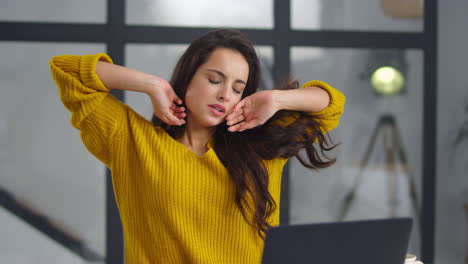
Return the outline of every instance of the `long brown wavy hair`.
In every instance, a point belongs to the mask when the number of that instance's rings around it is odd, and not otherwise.
[[[260,236],[264,238],[264,233],[270,226],[268,219],[277,207],[276,203],[268,191],[269,177],[263,161],[281,157],[288,158],[295,156],[305,167],[313,169],[328,167],[334,163],[336,159],[329,159],[324,153],[336,147],[322,131],[320,120],[302,112],[282,110],[278,112],[264,124],[255,128],[241,132],[228,132],[226,122],[219,124],[214,134],[214,149],[219,159],[227,169],[236,187],[235,201],[246,221],[257,229]],[[209,56],[215,49],[220,47],[232,49],[241,53],[248,63],[249,67],[248,79],[242,97],[242,99],[256,92],[260,79],[260,64],[252,43],[239,31],[226,29],[209,32],[193,41],[175,66],[170,82],[176,94],[184,100],[187,88],[198,67],[206,62]],[[185,126],[169,126],[153,115],[153,124],[161,127],[175,139],[181,138],[185,130]],[[298,81],[287,81],[276,89],[293,89],[298,88]],[[291,119],[295,120],[291,124],[280,126],[276,122]],[[306,157],[301,154],[301,150],[305,150]]]

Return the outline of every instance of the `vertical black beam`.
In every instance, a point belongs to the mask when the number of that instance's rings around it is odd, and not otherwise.
[[[437,50],[437,0],[425,0],[424,35],[425,39],[424,56],[424,81],[423,85],[424,89],[423,104],[423,140],[422,155],[423,159],[422,176],[422,209],[421,213],[422,217],[422,238],[421,256],[424,263],[434,263],[435,240],[436,194],[436,162],[437,152],[436,148],[437,142]]]
[[[274,0],[274,29],[276,38],[276,42],[274,44],[274,62],[273,73],[276,82],[280,81],[289,76],[290,72],[290,46],[289,37],[291,29],[290,28],[290,0]]]
[[[274,0],[274,30],[278,40],[274,44],[274,57],[273,74],[276,84],[289,76],[290,72],[290,66],[291,62],[290,53],[289,35],[290,31],[290,0]],[[281,225],[285,225],[289,224],[290,216],[290,167],[288,161],[283,170],[280,206],[281,213],[280,214],[280,221]]]
[[[124,249],[122,227],[120,219],[120,215],[116,203],[113,189],[111,172],[108,168],[106,171],[106,263],[110,264],[119,263],[124,264]],[[124,65],[124,43],[122,39],[122,34],[125,22],[125,0],[107,0],[107,34],[109,34],[109,38],[107,42],[107,51],[115,63],[120,65]],[[122,101],[124,101],[124,92],[120,90],[112,90],[111,93],[117,98]]]
[[[116,204],[113,190],[111,173],[109,169],[106,169],[106,263],[124,263],[124,259],[123,240],[122,230],[119,213]]]

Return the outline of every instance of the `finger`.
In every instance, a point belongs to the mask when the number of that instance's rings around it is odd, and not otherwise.
[[[173,115],[186,114],[186,112],[184,110],[186,109],[182,108],[183,109],[178,108],[174,110],[172,109],[170,109],[170,113]]]
[[[177,113],[181,113],[185,112],[185,107],[177,107],[172,110]]]
[[[239,109],[239,110],[233,112],[228,115],[226,119],[228,121],[235,118],[239,116],[242,116],[243,114],[243,109]]]
[[[184,119],[186,117],[186,113],[175,113],[174,115],[179,119]]]
[[[229,121],[239,116],[241,114],[236,113],[232,113],[230,114],[226,117],[226,121]]]
[[[231,132],[235,132],[237,131],[241,132],[248,129],[251,129],[261,124],[257,123],[259,122],[254,121],[251,121],[247,122],[243,122],[230,127],[227,129]]]
[[[178,108],[184,108],[184,106],[180,105],[181,106],[177,105],[175,102],[171,104],[169,108],[174,110]]]
[[[165,116],[161,116],[160,119],[161,121],[168,125],[176,125],[166,117]]]
[[[181,125],[183,124],[181,120],[171,113],[170,112],[166,112],[164,116],[165,116],[168,122],[165,122],[169,125]]]
[[[242,126],[241,125],[240,132],[241,132],[245,130],[254,128],[258,126],[259,125],[258,123],[250,122],[246,124]]]
[[[240,115],[235,117],[230,119],[227,123],[227,125],[231,126],[232,125],[236,124],[244,120],[245,120],[245,119],[243,115]]]
[[[181,121],[184,121],[184,117],[185,118],[187,114],[184,112],[176,112],[171,110],[171,114]]]
[[[172,106],[171,106],[169,110],[170,110],[171,114],[175,115],[176,114],[180,114],[185,113],[185,108],[183,107],[177,107],[174,105]]]
[[[244,106],[245,106],[245,100],[240,101],[234,108],[234,111],[238,111],[239,110]]]
[[[238,129],[239,132],[241,132],[248,129],[251,129],[258,126],[259,125],[261,125],[257,122],[251,121],[249,122],[243,122],[239,124],[241,126]]]
[[[182,101],[179,97],[175,97],[177,98],[173,101],[178,105],[182,105],[183,102]]]
[[[242,124],[244,123],[238,123],[238,124],[231,126],[228,128],[228,131],[233,132],[240,131],[242,127]]]

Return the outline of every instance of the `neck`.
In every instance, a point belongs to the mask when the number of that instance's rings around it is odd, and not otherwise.
[[[178,141],[197,154],[201,156],[208,150],[207,146],[213,135],[215,131],[216,127],[210,128],[202,127],[194,125],[193,126],[193,122],[187,122],[186,128],[184,133],[178,140]]]

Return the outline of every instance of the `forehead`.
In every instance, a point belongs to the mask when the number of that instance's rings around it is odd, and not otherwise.
[[[217,48],[211,53],[206,62],[199,67],[206,69],[213,69],[218,70],[223,72],[226,76],[247,81],[248,76],[249,72],[249,66],[247,61],[240,52],[232,49],[224,48]]]

